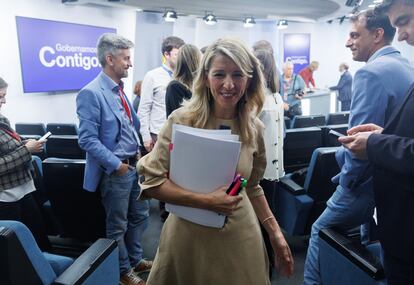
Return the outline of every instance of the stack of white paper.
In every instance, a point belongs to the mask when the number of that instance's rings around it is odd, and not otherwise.
[[[210,130],[193,128],[181,125],[174,124],[172,132],[172,146],[170,156],[170,169],[169,178],[177,185],[189,191],[201,193],[209,193],[224,185],[230,185],[234,177],[239,158],[241,145],[239,141],[239,136],[231,134],[231,130]],[[166,210],[184,219],[201,225],[219,228],[224,227],[225,217],[212,211],[166,203]]]

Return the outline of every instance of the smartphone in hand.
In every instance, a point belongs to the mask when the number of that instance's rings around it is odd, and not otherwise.
[[[339,137],[343,137],[344,135],[334,130],[330,130],[329,133],[329,135],[335,137],[337,140]]]
[[[48,132],[40,138],[39,137],[38,141],[44,141],[48,139],[52,134],[50,131]]]

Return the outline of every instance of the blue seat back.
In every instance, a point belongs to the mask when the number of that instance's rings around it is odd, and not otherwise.
[[[324,115],[310,115],[308,116],[295,116],[292,121],[291,124],[291,128],[298,128],[317,127],[326,125],[326,119]]]
[[[8,285],[9,284],[29,284],[33,285],[40,284],[52,284],[56,277],[56,275],[49,263],[45,258],[37,245],[33,236],[27,227],[23,224],[17,221],[0,220],[0,278],[0,284]]]
[[[333,125],[344,124],[348,124],[349,120],[349,116],[350,112],[348,111],[344,112],[330,113],[327,115],[327,125]]]
[[[42,123],[16,123],[15,125],[15,129],[17,133],[23,136],[26,135],[33,135],[42,136],[46,133],[46,129],[44,124]]]
[[[78,136],[72,135],[53,135],[49,137],[46,143],[47,155],[49,157],[61,158],[72,159],[85,159],[86,155],[85,152],[80,147],[78,143]]]
[[[76,125],[76,124],[55,123],[48,123],[46,126],[46,130],[51,132],[54,135],[78,135],[78,129]]]
[[[387,282],[384,276],[384,272],[378,255],[379,243],[371,246],[370,250],[331,229],[323,229],[319,234],[319,250],[320,272],[322,284],[349,285],[349,284],[358,285],[386,285]]]

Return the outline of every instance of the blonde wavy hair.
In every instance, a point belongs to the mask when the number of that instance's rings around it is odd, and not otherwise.
[[[237,40],[225,38],[216,41],[208,47],[202,59],[199,71],[194,82],[192,99],[184,103],[186,117],[194,127],[202,128],[206,126],[209,118],[212,114],[214,104],[214,100],[210,89],[207,85],[208,79],[208,74],[214,57],[218,55],[226,56],[234,62],[245,76],[249,77],[249,82],[243,96],[242,96],[237,105],[237,117],[240,129],[240,138],[242,143],[250,145],[255,143],[254,139],[257,134],[256,124],[254,122],[262,108],[264,101],[265,88],[264,79],[258,59],[254,56],[244,44]]]

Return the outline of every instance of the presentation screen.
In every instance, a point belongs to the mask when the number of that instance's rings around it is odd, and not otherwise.
[[[17,16],[16,19],[19,47],[23,86],[24,93],[41,92],[50,92],[79,90],[94,78],[100,72],[101,68],[96,55],[96,46],[98,38],[104,33],[110,32],[116,34],[116,29],[38,19]]]
[[[310,34],[301,33],[295,34],[291,34],[287,33],[289,34],[284,34],[284,40],[283,44],[284,48],[284,62],[291,61],[294,65],[294,73],[298,73],[300,70],[309,65],[310,57]]]

